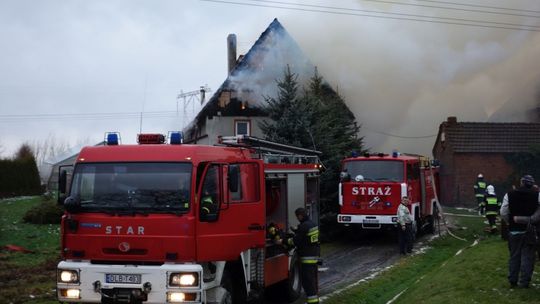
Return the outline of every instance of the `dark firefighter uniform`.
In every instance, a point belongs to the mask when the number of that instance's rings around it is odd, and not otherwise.
[[[293,237],[288,239],[288,246],[296,246],[301,263],[300,269],[302,286],[307,296],[306,303],[319,303],[318,292],[318,266],[320,253],[319,234],[318,226],[306,216],[301,221]]]
[[[485,213],[488,220],[491,231],[493,232],[497,231],[496,218],[499,212],[500,204],[495,194],[486,194],[485,198],[486,204],[486,211]]]
[[[476,182],[473,187],[474,189],[475,195],[477,202],[478,206],[479,214],[482,215],[484,214],[485,206],[485,200],[484,202],[487,184],[480,175],[479,175]]]

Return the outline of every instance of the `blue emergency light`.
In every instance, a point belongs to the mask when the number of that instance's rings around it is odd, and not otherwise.
[[[117,132],[109,132],[105,133],[105,139],[106,145],[118,145],[120,140],[120,134]]]
[[[182,144],[183,136],[182,132],[180,131],[173,131],[169,132],[169,138],[170,144]]]

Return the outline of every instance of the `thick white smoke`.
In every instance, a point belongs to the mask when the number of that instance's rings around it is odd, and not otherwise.
[[[439,124],[449,116],[457,116],[458,121],[488,121],[494,113],[498,113],[498,121],[514,119],[519,116],[505,114],[506,108],[519,112],[531,108],[534,104],[540,72],[540,32],[511,30],[386,19],[325,14],[311,14],[312,19],[299,22],[292,16],[280,20],[326,79],[343,94],[349,106],[363,127],[361,133],[365,138],[366,145],[373,150],[388,152],[394,149],[412,153],[431,154]],[[540,24],[540,18],[514,18],[474,13],[452,15],[451,11],[433,11],[427,8],[405,8],[396,4],[376,8],[390,12],[426,14],[518,23]],[[535,1],[511,2],[531,10],[540,8],[540,3]],[[365,1],[353,7],[358,8],[375,8]],[[507,2],[496,2],[502,6],[514,6]]]

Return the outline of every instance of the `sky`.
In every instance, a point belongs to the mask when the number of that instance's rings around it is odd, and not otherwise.
[[[326,80],[341,93],[362,127],[360,132],[371,151],[391,152],[394,148],[404,152],[430,155],[440,123],[450,116],[457,116],[458,121],[515,120],[523,119],[518,116],[493,115],[532,107],[540,98],[540,1],[534,0],[432,0],[256,1],[252,0],[209,1],[188,0],[0,0],[0,156],[9,158],[22,143],[41,141],[53,138],[58,142],[65,141],[70,145],[93,144],[103,140],[105,132],[120,131],[122,143],[135,143],[138,131],[163,133],[184,128],[201,105],[198,96],[179,98],[180,93],[198,91],[201,86],[209,86],[212,94],[227,77],[226,36],[231,33],[237,34],[239,54],[245,53],[273,20],[277,18]]]

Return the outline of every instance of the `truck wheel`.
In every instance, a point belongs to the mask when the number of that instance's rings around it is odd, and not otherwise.
[[[247,299],[245,288],[243,285],[244,280],[238,278],[243,278],[243,274],[241,274],[237,271],[235,271],[236,267],[232,266],[226,268],[223,274],[221,286],[226,291],[221,298],[219,304],[242,304],[246,303]]]
[[[288,279],[281,282],[278,286],[279,294],[283,296],[288,302],[292,302],[296,300],[300,297],[301,293],[301,285],[300,266],[300,262],[296,253],[295,253],[292,258],[291,262],[291,266],[289,270],[289,274]]]
[[[436,205],[434,205],[433,208],[433,214],[429,217],[428,221],[428,225],[427,230],[429,233],[434,234],[436,231],[436,225],[439,219],[439,213],[438,209]]]
[[[221,282],[221,286],[225,291],[225,292],[222,296],[219,303],[222,304],[231,304],[233,303],[232,298],[233,288],[232,277],[230,273],[231,272],[227,270],[223,272],[223,276]]]

